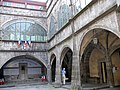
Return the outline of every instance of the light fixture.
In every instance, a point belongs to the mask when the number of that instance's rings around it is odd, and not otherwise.
[[[93,37],[95,38],[93,38],[93,43],[96,44],[98,43],[98,38]]]
[[[93,30],[93,43],[96,44],[98,43],[98,38],[96,36],[95,30]]]

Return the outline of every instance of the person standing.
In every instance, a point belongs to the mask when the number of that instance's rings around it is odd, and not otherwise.
[[[63,68],[62,73],[62,80],[64,85],[65,85],[65,81],[66,77],[65,75],[66,73],[65,68]]]

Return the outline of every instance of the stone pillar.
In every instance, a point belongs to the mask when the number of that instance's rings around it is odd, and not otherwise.
[[[71,86],[71,90],[82,90],[81,83],[80,69],[80,63],[81,57],[79,55],[79,51],[77,47],[77,39],[73,34],[73,54],[72,67],[72,75]]]
[[[56,56],[57,54],[56,59],[56,70],[55,81],[55,85],[53,86],[58,87],[60,87],[62,85],[61,80],[61,70],[60,57],[59,49],[56,45],[56,54],[57,52]]]
[[[88,82],[87,77],[88,79],[88,73],[89,67],[88,63],[90,63],[86,60],[84,60],[83,67],[83,80],[86,84]]]
[[[107,74],[107,82],[111,88],[112,87],[114,86],[114,80],[112,68],[112,62],[108,52],[106,52],[106,62]]]
[[[47,75],[48,83],[52,84],[51,83],[52,81],[51,78],[51,68],[50,64],[48,64],[47,71]]]
[[[78,50],[74,50],[73,58],[72,62],[73,60],[72,65],[72,79],[71,86],[71,90],[82,90],[81,83],[80,69],[80,62],[79,57]]]
[[[71,21],[71,26],[72,32],[73,46],[73,53],[72,66],[72,71],[71,84],[71,88],[69,89],[74,90],[82,90],[81,84],[81,80],[80,77],[81,79],[80,72],[80,64],[79,55],[79,51],[77,47],[77,38],[76,38],[74,33],[75,31],[74,32],[75,28],[74,25],[74,21],[72,21],[72,18]],[[72,0],[70,0],[71,14],[71,18],[73,17],[74,13],[74,6]]]

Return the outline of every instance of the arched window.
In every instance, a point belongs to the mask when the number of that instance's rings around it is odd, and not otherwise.
[[[54,16],[51,16],[50,20],[50,24],[49,33],[49,38],[51,38],[55,33],[56,29],[55,24],[55,20]]]
[[[65,4],[61,6],[58,12],[58,29],[60,29],[64,24],[65,26],[65,22],[66,24],[69,19],[70,17],[71,12],[70,14],[70,9],[68,5],[66,4]]]
[[[17,20],[13,22],[8,25],[5,26],[3,30],[4,36],[3,35],[2,40],[24,40],[22,41],[28,40],[40,42],[45,42],[47,39],[47,32],[46,31],[43,27],[36,23],[31,21],[23,20]]]
[[[92,0],[73,0],[73,3],[72,1],[74,8],[74,14],[78,13],[78,12],[88,5]]]

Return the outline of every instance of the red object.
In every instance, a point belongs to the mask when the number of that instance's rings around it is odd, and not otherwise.
[[[42,82],[46,80],[45,76],[42,76],[41,78]]]
[[[2,85],[6,83],[2,81],[1,83],[0,81],[0,85]]]
[[[24,46],[25,49],[27,46],[27,41],[25,41]]]
[[[19,48],[21,44],[21,40],[19,40],[18,42],[18,46]]]

